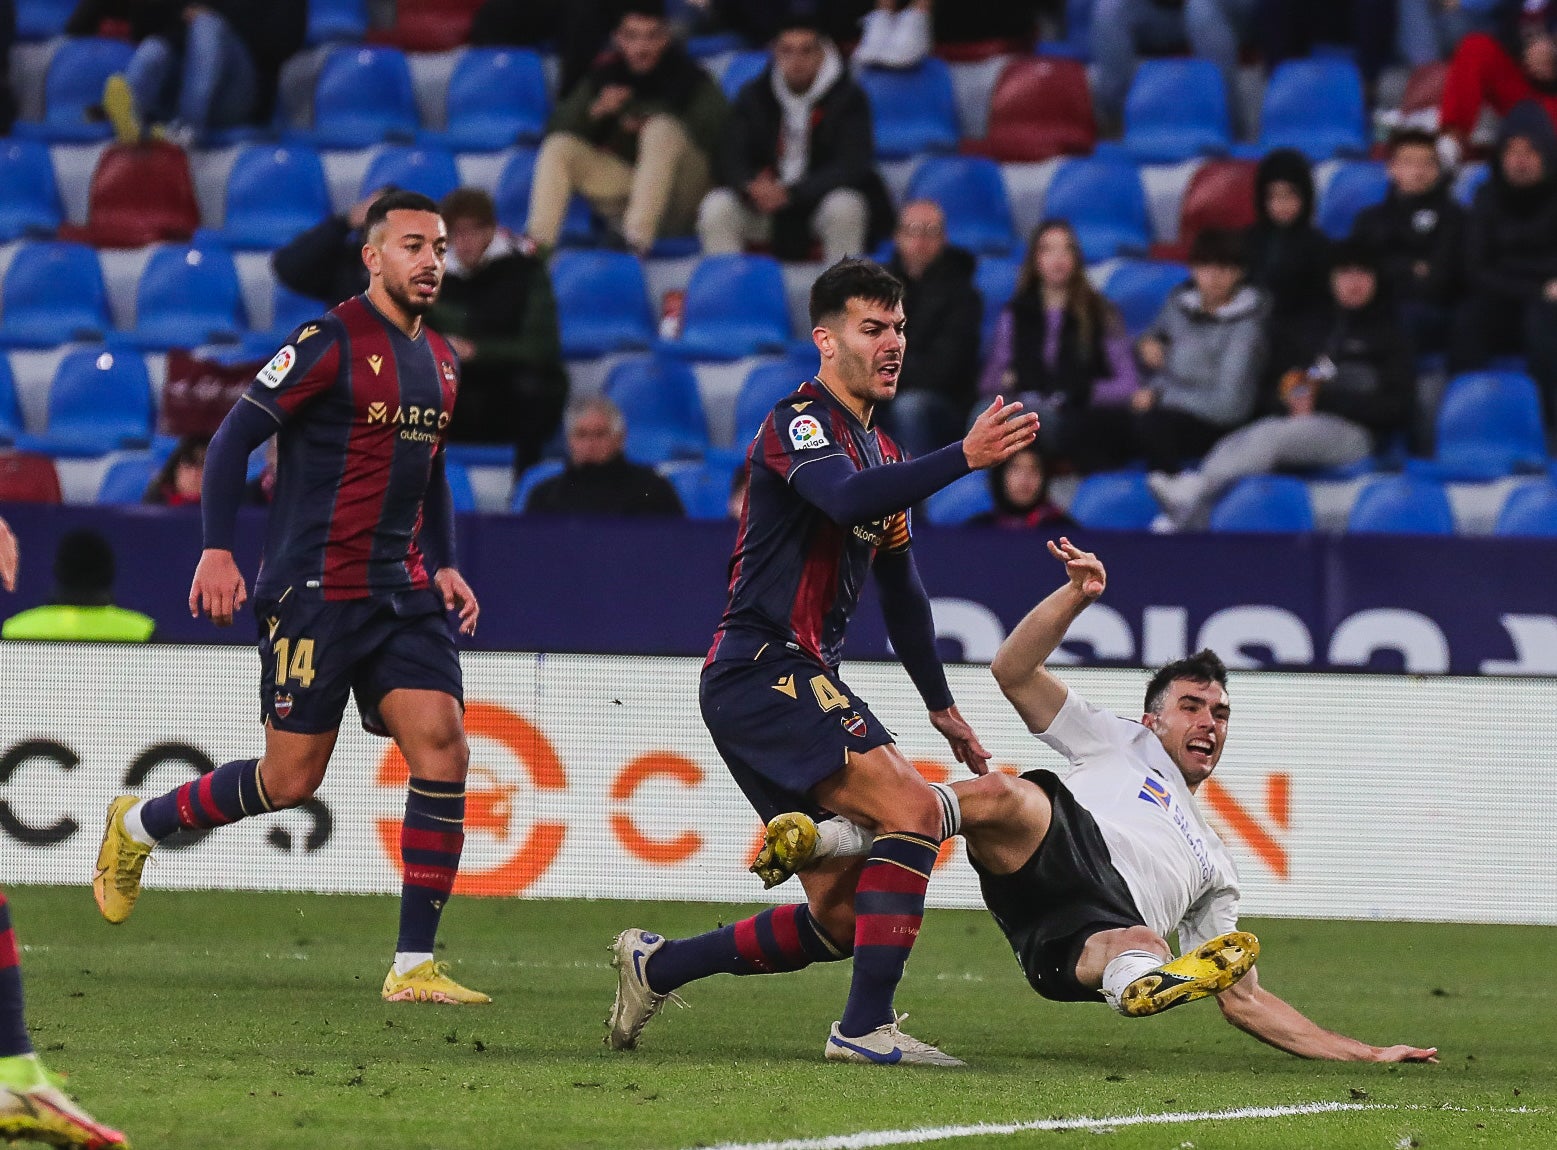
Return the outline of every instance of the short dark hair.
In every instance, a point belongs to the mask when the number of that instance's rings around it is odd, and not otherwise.
[[[1437,140],[1434,134],[1422,128],[1406,127],[1394,130],[1388,137],[1386,146],[1388,155],[1392,157],[1400,147],[1417,146],[1428,148],[1437,158]]]
[[[1246,246],[1241,232],[1223,228],[1207,228],[1196,235],[1190,247],[1187,261],[1190,266],[1205,265],[1243,268],[1246,263]]]
[[[813,327],[820,325],[824,320],[843,313],[850,299],[859,299],[893,308],[902,304],[904,291],[902,283],[881,265],[869,259],[845,257],[824,271],[813,284],[810,295],[810,319]]]
[[[105,605],[110,601],[107,596],[114,582],[116,573],[114,552],[107,539],[98,531],[88,528],[79,528],[67,532],[58,543],[53,566],[57,597],[63,602],[79,605]]]
[[[459,220],[469,220],[480,226],[494,226],[497,222],[496,210],[492,196],[480,187],[462,187],[449,192],[440,203],[437,210],[450,225]]]
[[[1214,683],[1226,688],[1227,678],[1227,668],[1219,656],[1211,649],[1206,648],[1186,658],[1169,663],[1158,670],[1148,682],[1145,694],[1143,713],[1159,713],[1163,705],[1168,688],[1174,681],[1187,680],[1198,683]]]
[[[394,190],[385,193],[373,201],[366,213],[363,225],[363,235],[370,235],[377,226],[386,221],[389,213],[398,210],[405,210],[438,213],[439,208],[436,202],[424,194],[403,190]]]

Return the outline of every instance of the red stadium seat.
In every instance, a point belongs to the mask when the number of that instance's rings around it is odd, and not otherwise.
[[[1440,105],[1449,64],[1444,61],[1435,61],[1417,66],[1410,74],[1400,102],[1400,112],[1405,115],[1430,110],[1436,110]]]
[[[1029,57],[1013,60],[1003,69],[992,93],[986,138],[964,142],[962,151],[1006,162],[1038,162],[1060,155],[1090,155],[1097,142],[1097,129],[1083,63],[1058,58]]]
[[[60,236],[99,247],[116,248],[139,247],[154,243],[188,241],[201,222],[187,156],[180,148],[163,140],[136,145],[110,145],[103,153],[93,175],[89,196],[88,221],[85,227],[62,227]]]
[[[1255,160],[1216,159],[1207,161],[1192,176],[1185,191],[1180,212],[1179,240],[1171,244],[1154,244],[1151,249],[1152,258],[1160,260],[1184,260],[1192,241],[1200,232],[1209,228],[1244,229],[1255,224]]]
[[[46,456],[24,452],[0,452],[0,503],[21,502],[58,504],[63,500],[58,474],[53,461]]]
[[[393,45],[405,51],[438,52],[451,50],[467,43],[474,18],[483,0],[397,0],[395,25],[380,32],[369,33],[369,42]]]
[[[955,42],[936,42],[933,53],[948,63],[978,63],[1003,55],[1028,55],[1034,50],[1031,40],[1024,42],[1018,39],[997,38]]]

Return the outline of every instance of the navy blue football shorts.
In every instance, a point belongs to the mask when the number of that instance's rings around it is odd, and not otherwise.
[[[339,729],[349,695],[354,693],[364,728],[372,734],[388,736],[377,706],[394,689],[436,690],[452,696],[463,706],[463,685],[457,651],[441,598],[433,590],[411,591],[380,598],[333,601],[301,596],[290,589],[277,598],[255,602],[261,663],[261,719],[280,731],[313,734]]]
[[[894,737],[840,678],[811,659],[778,643],[763,650],[755,660],[735,659],[712,662],[702,671],[699,700],[704,721],[720,754],[738,785],[764,822],[786,811],[803,811],[815,817],[827,813],[810,794],[813,787],[845,766],[848,752],[864,753],[895,741]]]

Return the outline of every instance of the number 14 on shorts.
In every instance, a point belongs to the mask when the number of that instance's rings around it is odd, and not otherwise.
[[[292,639],[280,638],[273,641],[275,656],[275,683],[278,688],[285,686],[290,679],[306,690],[315,678],[314,660],[315,644],[312,638],[297,639],[294,647]]]

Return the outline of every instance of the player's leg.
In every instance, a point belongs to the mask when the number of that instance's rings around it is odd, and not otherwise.
[[[1099,931],[1088,938],[1075,965],[1076,981],[1091,989],[1100,989],[1110,1005],[1126,1016],[1145,1016],[1226,991],[1253,968],[1260,948],[1254,935],[1235,931],[1213,938],[1175,959],[1166,940],[1145,925]]]

